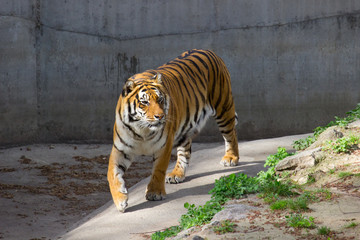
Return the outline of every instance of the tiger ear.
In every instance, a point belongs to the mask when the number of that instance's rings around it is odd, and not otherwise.
[[[122,95],[123,97],[130,93],[135,87],[135,83],[133,81],[129,80],[127,81],[126,81],[124,86],[123,88]]]
[[[161,80],[162,75],[158,72],[152,77],[152,79],[156,79],[156,82],[160,84],[162,84],[162,78]]]

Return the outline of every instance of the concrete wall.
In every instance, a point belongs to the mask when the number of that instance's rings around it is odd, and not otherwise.
[[[360,1],[329,1],[304,0],[298,1],[270,0],[191,0],[183,1],[146,0],[140,1],[56,0],[12,1],[0,1],[0,145],[34,142],[85,141],[111,141],[115,105],[125,79],[134,73],[159,66],[188,49],[196,48],[213,50],[224,59],[232,76],[233,92],[239,117],[238,134],[240,139],[251,139],[307,132],[332,120],[334,115],[340,115],[355,107],[360,100]],[[210,122],[204,130],[200,140],[221,139],[214,122]]]

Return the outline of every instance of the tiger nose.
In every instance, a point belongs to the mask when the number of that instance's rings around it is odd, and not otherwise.
[[[158,120],[161,120],[164,116],[164,114],[157,114],[153,116],[155,117],[154,118]]]

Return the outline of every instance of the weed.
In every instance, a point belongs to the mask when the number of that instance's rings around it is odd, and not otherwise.
[[[313,143],[317,140],[316,139],[314,136],[308,136],[308,137],[304,139],[300,139],[296,141],[293,141],[295,142],[291,145],[295,148],[293,149],[299,150],[303,150],[307,148]]]
[[[335,167],[334,169],[330,169],[329,172],[329,174],[334,174],[336,170]]]
[[[311,184],[316,182],[316,181],[315,177],[311,174],[309,174],[308,177],[307,184]]]
[[[325,226],[318,228],[318,234],[321,235],[329,235],[331,233],[331,229]]]
[[[341,172],[337,175],[341,178],[345,178],[353,175],[352,174],[351,172]]]
[[[293,214],[293,213],[289,216],[285,216],[287,222],[289,226],[297,228],[315,228],[314,218],[312,217],[306,217],[301,215],[303,214],[297,214],[299,213]]]
[[[287,200],[279,200],[270,205],[270,209],[273,210],[285,210],[288,206],[289,201]]]
[[[264,165],[264,167],[269,167],[266,172],[262,171],[261,170],[258,174],[258,179],[261,181],[267,181],[270,179],[274,180],[275,176],[275,167],[280,161],[289,156],[291,156],[295,154],[293,153],[288,153],[285,148],[281,147],[279,147],[276,154],[270,155],[268,156],[266,161]]]
[[[233,232],[236,230],[234,229],[235,223],[233,223],[227,220],[220,222],[220,226],[217,226],[213,228],[214,232],[218,234],[224,234],[229,232]]]
[[[222,177],[218,180],[215,180],[215,184],[213,189],[208,193],[212,194],[212,198],[216,201],[222,204],[226,202],[227,200],[235,198],[237,199],[242,197],[243,195],[258,192],[259,188],[257,179],[250,177],[242,173],[238,174],[232,174],[226,177]]]
[[[319,198],[329,200],[331,200],[333,195],[328,189],[322,188],[320,190],[319,188],[316,192],[317,195],[319,195]]]
[[[152,233],[151,239],[154,240],[162,240],[168,237],[176,236],[182,229],[180,226],[175,226],[168,228],[161,232],[157,232],[153,234]]]
[[[355,222],[351,222],[351,223],[345,226],[345,228],[353,228],[359,225],[359,224]]]
[[[343,137],[334,141],[327,141],[324,147],[324,150],[331,151],[335,153],[349,153],[356,145],[360,143],[360,138],[356,136],[351,136],[349,137]]]
[[[271,204],[277,201],[279,198],[278,194],[274,193],[270,193],[266,194],[267,193],[260,193],[262,194],[258,194],[259,199],[260,198],[264,198],[263,199],[265,203]]]
[[[313,200],[314,197],[313,196],[309,197],[309,195],[305,194],[302,195],[294,199],[285,199],[279,200],[275,202],[270,205],[270,209],[275,210],[281,210],[290,209],[294,211],[303,211],[308,210],[308,205],[311,200]]]
[[[203,225],[204,224],[209,223],[213,216],[218,212],[223,209],[219,202],[212,201],[208,201],[205,205],[196,207],[194,204],[185,203],[184,206],[188,211],[187,213],[181,216],[180,225],[183,229],[187,229],[193,226]]]

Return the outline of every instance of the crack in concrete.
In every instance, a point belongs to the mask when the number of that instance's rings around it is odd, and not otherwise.
[[[214,33],[226,31],[237,30],[245,30],[256,29],[277,27],[281,27],[288,26],[313,22],[325,19],[344,17],[352,16],[360,14],[360,10],[349,13],[343,13],[334,15],[317,17],[311,18],[295,21],[290,22],[282,23],[281,22],[261,25],[251,25],[231,27],[226,28],[220,27],[217,29],[200,31],[186,32],[171,33],[149,35],[128,37],[118,37],[104,34],[84,32],[73,30],[59,28],[44,24],[40,24],[44,27],[52,30],[71,33],[80,34],[95,37],[106,38],[118,41],[124,41],[146,39],[157,38],[169,36],[184,35],[192,35],[208,33]]]

